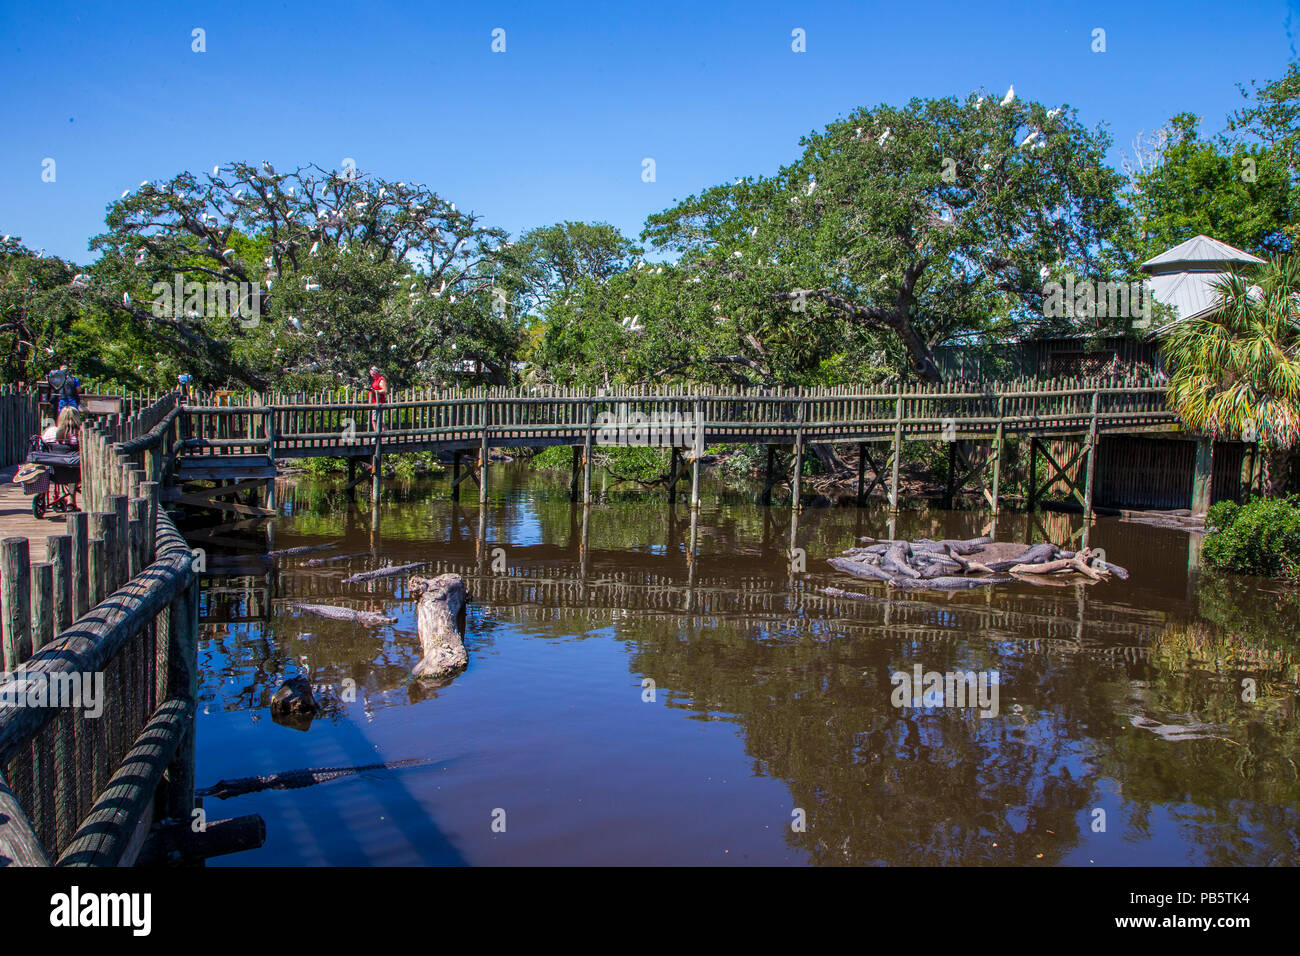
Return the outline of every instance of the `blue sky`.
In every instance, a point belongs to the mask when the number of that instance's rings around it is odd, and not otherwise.
[[[1241,101],[1235,84],[1281,76],[1300,33],[1299,0],[1155,3],[1122,2],[911,3],[685,3],[413,3],[358,0],[348,3],[36,3],[0,0],[0,232],[21,236],[27,245],[85,263],[87,239],[101,231],[106,204],[141,182],[233,160],[271,160],[280,170],[307,161],[335,169],[349,156],[363,171],[426,185],[511,233],[565,219],[609,221],[635,237],[649,214],[701,189],[743,175],[769,174],[799,154],[798,137],[860,106],[968,92],[979,87],[1078,108],[1085,123],[1107,123],[1115,140],[1114,163],[1139,129],[1155,129],[1180,110],[1197,112],[1213,132]],[[807,53],[791,52],[791,30],[806,31]],[[205,29],[207,53],[192,53],[192,29]],[[506,53],[491,52],[492,29],[506,30]],[[1091,52],[1093,28],[1106,30],[1106,53]],[[655,159],[657,182],[642,182],[642,159]],[[56,160],[56,182],[40,180],[45,158]]]

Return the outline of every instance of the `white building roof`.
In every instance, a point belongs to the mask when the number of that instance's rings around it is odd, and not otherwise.
[[[1170,322],[1156,329],[1153,334],[1161,335],[1177,322],[1200,315],[1210,310],[1218,300],[1214,284],[1234,270],[1264,263],[1263,259],[1204,235],[1198,235],[1142,263],[1141,270],[1151,275],[1148,284],[1153,298],[1163,305],[1173,308],[1176,314]]]
[[[1225,272],[1235,265],[1252,264],[1262,264],[1264,260],[1205,235],[1198,235],[1142,263],[1141,270],[1155,275],[1174,272]]]

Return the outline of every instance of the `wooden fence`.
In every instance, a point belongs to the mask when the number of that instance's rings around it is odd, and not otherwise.
[[[0,647],[7,673],[0,690],[0,865],[131,865],[158,815],[187,822],[194,805],[194,710],[197,697],[197,585],[191,549],[158,505],[163,443],[175,417],[176,397],[169,395],[129,416],[87,423],[82,433],[84,512],[68,514],[65,534],[47,538],[48,562],[32,565],[24,537],[0,541]]]

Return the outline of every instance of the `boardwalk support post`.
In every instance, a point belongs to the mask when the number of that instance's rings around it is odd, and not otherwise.
[[[1098,439],[1098,422],[1099,392],[1094,392],[1092,398],[1091,418],[1087,440],[1087,449],[1084,505],[1085,533],[1087,528],[1087,522],[1091,521],[1093,517],[1094,479]],[[1087,540],[1085,539],[1082,546],[1087,547]]]
[[[485,397],[482,406],[482,430],[480,442],[479,463],[479,498],[480,504],[486,504],[488,487],[487,478],[489,450],[489,422],[491,409],[489,399]]]
[[[867,461],[866,444],[860,442],[858,445],[859,461],[858,459],[856,502],[857,506],[861,507],[864,503],[865,470]]]
[[[891,479],[888,493],[889,503],[889,511],[892,515],[899,511],[899,478],[902,450],[904,399],[901,393],[896,398],[895,424],[892,444]]]
[[[798,413],[793,462],[792,505],[795,512],[801,511],[802,476],[804,453],[804,424],[806,420],[806,400],[800,397],[798,407]]]
[[[1196,445],[1192,489],[1191,511],[1194,515],[1208,511],[1212,500],[1213,439],[1206,437],[1196,439]]]
[[[694,444],[692,462],[691,511],[696,513],[700,507],[700,497],[699,486],[701,462],[704,452],[704,435],[705,427],[703,409],[703,403],[697,398],[694,402],[695,427],[694,432]]]

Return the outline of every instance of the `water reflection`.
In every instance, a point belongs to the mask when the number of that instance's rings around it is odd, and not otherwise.
[[[283,769],[310,750],[239,728],[265,714],[269,697],[285,676],[302,670],[321,691],[322,711],[306,737],[329,747],[365,728],[367,761],[448,753],[462,739],[480,748],[452,771],[324,785],[303,800],[335,816],[393,786],[407,787],[392,833],[371,831],[369,847],[350,834],[345,852],[320,833],[312,851],[275,841],[243,863],[339,862],[381,848],[386,862],[449,862],[410,834],[454,845],[456,862],[711,862],[712,838],[753,862],[919,865],[1144,863],[1293,864],[1299,861],[1296,691],[1300,598],[1282,588],[1199,573],[1196,546],[1186,533],[1102,519],[1090,529],[1091,544],[1133,572],[1131,579],[1094,585],[1014,583],[973,593],[902,595],[836,574],[824,562],[862,536],[967,537],[992,531],[1002,540],[1078,542],[1083,529],[1076,515],[988,515],[925,509],[896,516],[857,507],[757,507],[753,494],[708,488],[700,515],[653,495],[608,493],[590,508],[569,502],[567,479],[502,468],[484,508],[450,502],[445,481],[386,488],[378,501],[352,504],[335,489],[306,482],[282,489],[277,547],[334,541],[351,559],[305,568],[311,554],[270,560],[254,551],[213,558],[218,571],[204,594],[203,700],[213,719],[200,727],[200,775],[233,776]],[[424,688],[408,678],[419,653],[405,575],[343,585],[355,571],[415,561],[467,579],[470,669],[445,688]],[[998,671],[1000,713],[986,720],[967,709],[900,710],[890,705],[891,673],[918,665],[933,671]],[[298,614],[292,602],[330,603],[397,615],[398,624],[374,628]],[[507,843],[474,822],[480,804],[526,807],[531,823]],[[1135,725],[1135,717],[1164,725],[1202,722],[1220,729],[1200,739],[1174,740]],[[645,680],[654,681],[654,708],[640,705]],[[796,807],[807,814],[805,831],[789,826]],[[725,795],[712,789],[728,767]],[[250,739],[262,748],[250,767]]]

